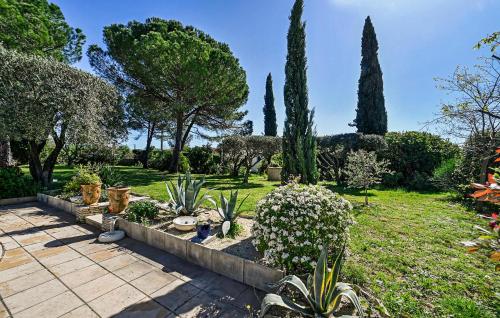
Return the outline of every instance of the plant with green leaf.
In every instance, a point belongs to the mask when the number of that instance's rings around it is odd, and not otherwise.
[[[243,199],[237,207],[238,189],[234,193],[231,191],[229,199],[225,198],[221,191],[220,197],[220,201],[221,207],[217,206],[217,210],[219,214],[223,220],[222,229],[222,235],[224,236],[228,235],[228,236],[233,238],[241,232],[241,226],[236,222],[236,218],[240,215],[241,211],[241,207],[244,202],[248,198],[249,194]]]
[[[323,317],[327,318],[336,317],[334,313],[339,307],[342,297],[346,297],[356,308],[359,317],[363,318],[363,311],[358,296],[349,284],[338,282],[342,265],[342,260],[344,252],[344,247],[339,254],[334,255],[334,263],[332,269],[328,268],[328,250],[326,247],[321,254],[316,266],[313,276],[309,276],[307,280],[307,287],[296,275],[290,275],[285,277],[275,284],[268,284],[272,288],[277,288],[288,285],[297,289],[304,298],[305,302],[300,303],[293,299],[273,293],[267,294],[262,301],[260,317],[263,317],[272,306],[279,306],[293,311],[309,317]],[[340,317],[346,318],[351,316],[344,315]]]
[[[195,215],[200,207],[207,200],[215,205],[214,201],[208,192],[200,196],[201,189],[206,182],[204,177],[199,180],[193,179],[188,171],[184,176],[179,175],[176,184],[171,181],[166,183],[166,188],[170,198],[170,203],[174,205],[176,214],[181,215]]]
[[[103,183],[98,174],[89,169],[89,165],[78,165],[76,174],[64,185],[63,192],[68,195],[72,195],[80,193],[81,185],[88,185],[92,184],[94,185]]]
[[[127,220],[132,222],[141,223],[148,223],[156,218],[159,214],[159,209],[154,202],[148,201],[140,201],[135,203],[134,203],[127,209],[126,216]]]

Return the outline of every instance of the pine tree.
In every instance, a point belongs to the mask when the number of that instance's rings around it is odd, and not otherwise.
[[[272,78],[271,73],[269,73],[266,80],[266,92],[264,97],[265,103],[263,110],[264,114],[264,136],[277,136],[277,132],[276,113],[274,103],[274,97],[272,83]]]
[[[301,21],[303,9],[303,0],[296,0],[291,12],[290,21],[290,25],[287,37],[288,45],[288,51],[285,72],[284,100],[286,112],[286,117],[284,125],[283,142],[283,169],[282,176],[284,180],[288,180],[291,175],[296,176],[301,175],[301,183],[309,183],[316,184],[318,177],[318,173],[316,163],[316,145],[315,134],[313,130],[313,111],[308,110],[308,102],[307,79],[306,73],[307,67],[307,60],[305,54],[305,23]]]
[[[374,28],[372,24],[369,15],[365,21],[362,39],[362,50],[361,73],[358,85],[358,102],[356,112],[357,114],[353,124],[359,133],[384,135],[387,131],[387,113],[385,107],[385,102],[383,92],[383,84],[382,73],[378,58],[378,44]]]

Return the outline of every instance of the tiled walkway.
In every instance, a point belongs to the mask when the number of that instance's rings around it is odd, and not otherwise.
[[[187,262],[169,254],[128,238],[113,244],[100,244],[95,240],[99,232],[89,226],[75,224],[72,216],[58,210],[36,203],[0,207],[0,313],[0,317],[167,317],[251,317],[248,307],[256,310],[259,305],[258,297],[263,297],[252,288]]]

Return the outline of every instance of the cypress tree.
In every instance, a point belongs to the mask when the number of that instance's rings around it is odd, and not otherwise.
[[[265,103],[263,108],[264,116],[264,136],[277,136],[277,132],[276,113],[274,103],[274,97],[272,85],[272,78],[271,73],[269,73],[266,80],[266,92],[264,98]]]
[[[372,24],[369,15],[365,21],[362,38],[362,51],[361,72],[358,84],[358,102],[356,112],[357,113],[353,125],[356,126],[359,133],[384,135],[387,131],[387,113],[385,107],[385,102],[383,92],[383,84],[382,73],[378,58],[378,44],[374,28]]]
[[[300,183],[309,183],[316,184],[318,177],[318,173],[316,163],[316,144],[315,135],[313,129],[313,111],[308,110],[308,102],[307,79],[306,73],[307,67],[307,61],[305,53],[305,23],[301,21],[303,9],[303,0],[296,0],[291,12],[290,21],[290,25],[287,37],[288,44],[287,45],[288,50],[285,71],[284,101],[286,113],[286,117],[284,125],[283,142],[283,169],[282,176],[284,180],[288,180],[291,175],[297,176],[301,176]]]

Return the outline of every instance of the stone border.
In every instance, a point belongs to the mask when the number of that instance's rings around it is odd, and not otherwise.
[[[130,222],[120,217],[116,223],[117,227],[122,230],[131,238],[162,250],[205,268],[250,286],[266,291],[270,291],[266,283],[275,282],[284,277],[284,273],[280,270],[274,269],[240,257],[207,247],[159,230],[147,227],[141,224]],[[38,201],[60,209],[72,214],[74,214],[79,205],[54,197],[44,194],[38,193]],[[87,223],[101,229],[102,224],[96,224],[100,222],[86,218]]]
[[[24,203],[37,201],[37,196],[29,196],[25,197],[9,198],[4,199],[0,199],[0,206],[8,205],[19,204]]]
[[[182,239],[174,235],[119,218],[117,222],[118,228],[126,232],[129,237],[170,253],[188,261],[250,286],[266,291],[270,291],[266,284],[270,282],[275,282],[279,280],[284,276],[282,271],[270,268],[249,260],[195,243],[188,240]]]

